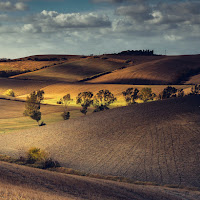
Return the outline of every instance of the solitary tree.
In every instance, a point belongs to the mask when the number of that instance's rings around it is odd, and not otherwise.
[[[109,108],[108,106],[113,103],[117,100],[112,93],[108,90],[100,90],[95,96],[93,102],[93,104],[95,108],[94,112],[102,111],[104,110],[108,110]]]
[[[153,100],[156,95],[153,93],[152,92],[151,88],[143,88],[139,93],[139,97],[142,101],[143,99],[143,102],[147,102],[149,100]]]
[[[64,110],[62,114],[60,115],[62,116],[64,120],[68,120],[70,117],[70,113],[71,112],[67,111],[67,106],[71,103],[69,102],[73,101],[73,98],[72,100],[70,94],[66,94],[68,95],[62,96],[64,97],[60,99],[61,104],[65,105],[64,106]]]
[[[93,103],[93,93],[89,91],[87,92],[82,92],[78,94],[76,103],[81,105],[82,107],[82,109],[80,111],[84,114],[86,115],[87,113],[88,106],[89,108]]]
[[[42,90],[40,90],[36,92],[35,91],[33,92],[28,96],[27,95],[26,101],[24,115],[27,116],[28,116],[34,120],[36,120],[39,126],[39,122],[41,119],[40,104],[43,99],[44,91]]]
[[[136,87],[133,91],[133,88],[128,88],[127,90],[122,92],[123,95],[128,106],[129,105],[134,104],[136,99],[138,99],[139,96],[138,95],[139,91]]]

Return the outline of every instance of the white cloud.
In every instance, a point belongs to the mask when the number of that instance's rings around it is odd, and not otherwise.
[[[7,11],[5,12],[10,11],[23,11],[27,9],[28,8],[27,5],[22,2],[16,2],[16,3],[9,1],[0,1],[0,11]]]

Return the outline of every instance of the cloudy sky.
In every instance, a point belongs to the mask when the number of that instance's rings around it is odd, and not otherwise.
[[[164,54],[166,49],[168,55],[181,54],[195,54],[200,53],[200,0],[0,0],[0,58],[15,58],[38,54],[78,54],[83,55],[94,54],[113,53],[131,49],[154,49],[157,54]]]

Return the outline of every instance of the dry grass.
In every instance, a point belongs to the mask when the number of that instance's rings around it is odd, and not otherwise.
[[[181,76],[182,73],[187,71],[191,69],[199,69],[200,60],[200,56],[199,55],[196,55],[192,56],[173,56],[161,57],[161,59],[143,63],[142,64],[134,65],[130,67],[108,74],[92,80],[88,82],[95,83],[103,83],[134,84],[143,84],[141,85],[148,84],[173,84],[177,83],[177,82]]]
[[[24,199],[31,200],[39,200],[56,199],[60,200],[69,199],[69,200],[74,199],[79,200],[83,199],[112,200],[124,200],[133,199],[142,200],[153,199],[158,200],[162,199],[171,200],[194,199],[199,199],[200,192],[194,191],[175,189],[171,189],[163,187],[142,185],[136,185],[124,183],[119,183],[111,181],[103,180],[99,180],[94,178],[74,176],[57,173],[36,169],[26,167],[8,163],[0,162],[0,198],[3,199],[20,200]]]
[[[59,161],[63,166],[88,173],[107,175],[120,176],[146,182],[153,182],[161,184],[173,184],[186,186],[199,187],[199,170],[198,155],[193,152],[198,152],[199,146],[199,118],[200,114],[199,105],[199,96],[195,97],[187,97],[179,99],[172,99],[155,102],[140,104],[127,107],[113,109],[105,112],[96,113],[88,116],[70,120],[66,122],[60,122],[56,124],[29,130],[20,131],[16,133],[4,134],[0,135],[0,152],[5,154],[18,156],[20,149],[27,149],[33,146],[45,149],[54,159]]]

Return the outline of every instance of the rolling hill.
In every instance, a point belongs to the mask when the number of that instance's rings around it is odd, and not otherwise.
[[[103,72],[112,71],[126,65],[128,65],[124,63],[111,61],[98,58],[93,58],[88,57],[90,58],[82,58],[79,60],[71,62],[66,62],[63,64],[57,65],[44,69],[37,71],[24,74],[16,76],[14,76],[14,78],[23,79],[44,80],[54,80],[59,81],[76,82],[83,79]]]
[[[185,190],[176,189],[172,189],[164,187],[147,186],[130,184],[96,179],[92,178],[68,175],[57,173],[36,169],[26,167],[8,163],[0,162],[0,199],[15,199],[38,200],[82,200],[86,199],[105,200],[105,199],[110,200],[145,200],[149,199],[160,200],[181,200],[185,199],[190,200],[197,199],[200,197],[200,193],[196,191]]]
[[[185,81],[191,76],[200,71],[200,55],[191,55],[189,56],[172,56],[162,57],[162,59],[151,61],[125,68],[103,76],[97,78],[89,81],[90,83],[94,83],[125,84],[143,85],[148,84],[160,84],[158,85],[167,84],[179,84],[183,81]]]
[[[134,105],[127,107],[123,107],[89,115],[88,116],[57,123],[43,127],[4,134],[0,134],[0,154],[4,154],[18,157],[31,147],[35,146],[46,150],[53,158],[57,160],[64,166],[89,173],[121,176],[133,179],[139,181],[155,182],[161,184],[171,184],[196,187],[200,187],[200,176],[199,172],[200,168],[199,162],[200,150],[200,140],[199,136],[200,130],[200,110],[199,108],[200,96],[188,96],[183,98],[177,98],[160,101]]]

